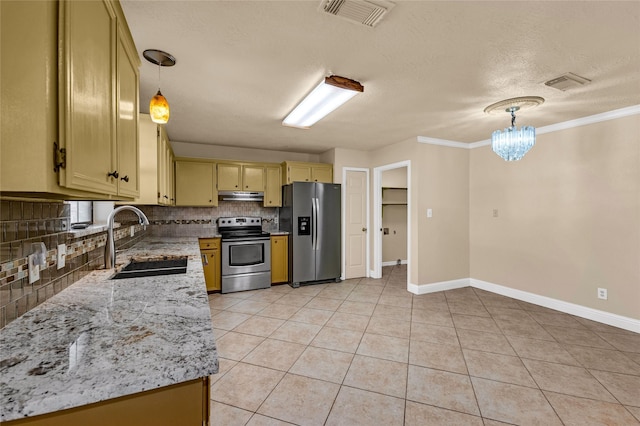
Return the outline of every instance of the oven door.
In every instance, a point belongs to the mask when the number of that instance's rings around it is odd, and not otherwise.
[[[227,241],[223,240],[221,245],[222,253],[221,261],[222,265],[221,275],[223,276],[262,272],[268,272],[271,268],[270,239],[266,239],[243,241]]]

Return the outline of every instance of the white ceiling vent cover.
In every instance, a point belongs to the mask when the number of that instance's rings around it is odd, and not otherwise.
[[[365,0],[322,0],[320,4],[319,10],[326,13],[369,27],[375,27],[395,4],[384,0],[367,1]]]
[[[545,82],[545,85],[563,91],[573,88],[588,84],[592,81],[590,80],[570,72]]]

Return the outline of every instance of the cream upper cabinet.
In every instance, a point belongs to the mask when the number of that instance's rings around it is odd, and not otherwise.
[[[281,186],[281,166],[267,166],[265,169],[266,185],[265,183],[264,199],[263,203],[265,207],[282,207],[281,195],[282,193]]]
[[[128,196],[135,197],[139,195],[139,165],[140,161],[139,150],[139,82],[138,57],[135,47],[130,41],[122,25],[118,25],[117,68],[117,143],[118,160],[117,165],[119,174],[118,181],[118,194]]]
[[[324,163],[288,162],[282,163],[283,169],[283,181],[286,185],[296,181],[309,182],[333,183],[333,165]]]
[[[330,165],[314,166],[311,167],[311,180],[315,182],[333,183],[333,167],[329,164]]]
[[[218,190],[241,190],[242,180],[242,176],[241,171],[242,167],[241,164],[219,163],[217,167]]]
[[[166,131],[163,126],[158,126],[158,148],[159,152],[158,161],[158,188],[157,203],[161,205],[175,205],[174,184],[174,155]]]
[[[176,205],[181,206],[217,206],[218,204],[216,185],[216,164],[211,162],[183,161],[179,159],[175,161],[175,175]]]
[[[245,191],[264,191],[264,166],[258,164],[226,163],[218,163],[217,173],[218,181],[218,190]]]
[[[67,152],[66,165],[60,176],[60,182],[66,187],[117,195],[119,173],[117,167],[115,108],[114,102],[116,93],[115,87],[117,26],[116,17],[112,4],[102,1],[81,2],[71,1],[62,1],[60,5],[62,27],[60,29],[60,46],[62,54],[59,94],[63,99],[62,106],[59,112],[61,145]]]
[[[149,114],[139,114],[139,145],[140,169],[139,176],[140,192],[139,197],[135,199],[134,204],[147,204],[149,205],[158,204],[160,169],[159,129],[157,124],[151,121]]]
[[[132,199],[138,195],[138,76],[139,59],[118,0],[86,1],[1,2],[1,92],[2,100],[0,170],[0,190],[3,196],[80,199]]]
[[[245,191],[264,191],[264,176],[265,170],[264,166],[260,165],[242,165],[242,189]]]

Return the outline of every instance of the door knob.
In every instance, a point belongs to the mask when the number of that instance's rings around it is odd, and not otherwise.
[[[365,228],[364,226],[362,229],[363,232],[366,232],[367,230],[366,226]]]

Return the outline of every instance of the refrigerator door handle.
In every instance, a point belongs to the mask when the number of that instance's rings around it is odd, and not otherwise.
[[[317,237],[318,239],[317,230],[318,208],[318,199],[314,197],[313,199],[312,197],[312,248],[313,250],[317,250]]]
[[[318,232],[318,226],[321,225],[319,222],[321,216],[320,199],[320,198],[315,197],[316,203],[316,213],[315,230],[316,234],[315,241],[315,248],[316,250],[320,250],[321,244],[321,236]]]

